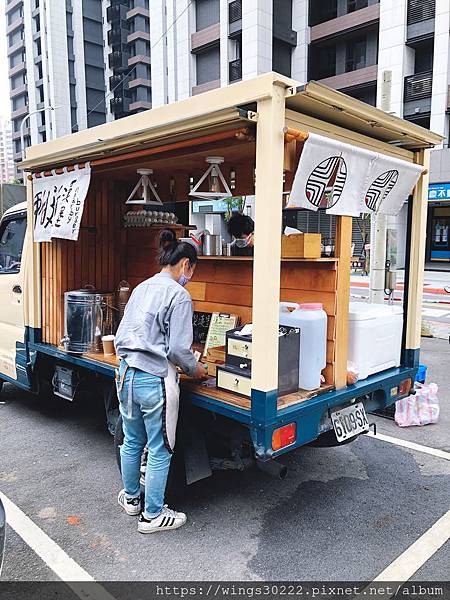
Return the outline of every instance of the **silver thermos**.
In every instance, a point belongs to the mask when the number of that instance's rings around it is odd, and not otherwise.
[[[222,256],[222,245],[221,236],[212,234],[206,233],[203,236],[203,255],[208,256]]]

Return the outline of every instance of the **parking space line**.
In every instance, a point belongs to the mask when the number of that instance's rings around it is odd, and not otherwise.
[[[368,432],[367,435],[372,438],[391,443],[398,446],[403,447],[440,458],[447,460],[450,460],[450,452],[448,452],[419,444],[398,438],[379,433],[375,434],[372,432]]]
[[[404,583],[410,579],[450,538],[450,509],[429,529],[410,546],[381,573],[373,580],[374,582],[385,581]]]
[[[25,513],[0,491],[0,496],[5,508],[7,523],[22,539],[44,562],[58,577],[66,583],[79,598],[83,599],[114,600],[113,596],[106,591],[101,585],[97,584],[92,576],[88,573],[75,561],[54,541],[28,517]]]

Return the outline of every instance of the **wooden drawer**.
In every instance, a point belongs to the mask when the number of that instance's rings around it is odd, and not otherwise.
[[[251,396],[251,377],[225,370],[219,366],[217,369],[217,387],[228,391],[249,397]]]
[[[252,356],[252,344],[245,340],[241,340],[233,338],[229,338],[227,342],[227,354],[251,360]]]

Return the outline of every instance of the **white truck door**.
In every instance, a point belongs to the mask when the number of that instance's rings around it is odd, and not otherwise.
[[[22,258],[23,246],[26,229],[26,213],[22,211],[4,215],[0,225],[0,379],[3,374],[15,380],[17,379],[16,358],[16,344],[25,342],[25,334],[23,304],[23,271]]]

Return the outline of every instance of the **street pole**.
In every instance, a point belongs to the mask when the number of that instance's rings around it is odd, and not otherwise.
[[[53,111],[62,107],[60,106],[54,107],[50,106],[46,106],[35,110],[25,115],[21,122],[20,128],[21,142],[21,147],[22,161],[25,160],[25,153],[24,132],[24,126],[27,120],[32,116],[41,112],[48,111]],[[51,114],[51,112],[48,113]]]
[[[382,214],[371,215],[371,234],[370,284],[369,301],[372,303],[384,303],[385,290],[386,250],[387,222],[387,216]]]

